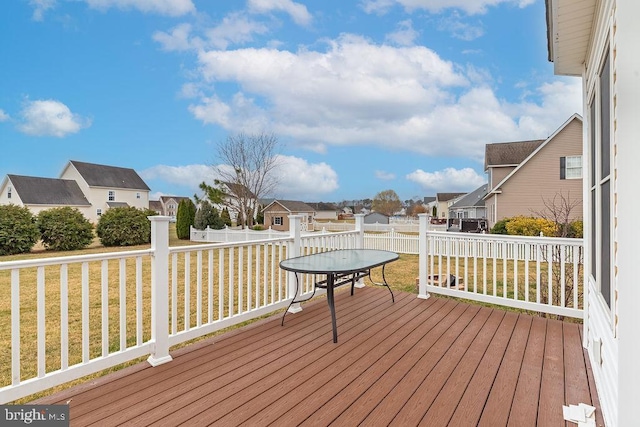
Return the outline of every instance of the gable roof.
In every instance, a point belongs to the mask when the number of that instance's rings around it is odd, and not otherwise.
[[[150,200],[149,203],[149,209],[152,210],[160,212],[162,211],[162,203],[159,201],[161,200]]]
[[[189,197],[179,196],[160,196],[160,198],[159,202],[163,204],[167,203],[170,199],[174,199],[178,204],[180,201],[190,199]]]
[[[237,197],[241,196],[246,198],[255,199],[256,197],[245,185],[237,183],[227,182],[222,182],[229,190],[231,194],[229,195]]]
[[[486,144],[485,149],[485,172],[489,167],[502,166],[517,166],[542,144],[546,140],[532,140],[528,141],[509,142]]]
[[[271,206],[277,203],[289,212],[293,213],[294,212],[316,212],[313,208],[304,202],[299,201],[287,200],[281,200],[277,199],[264,208],[264,210],[268,209]]]
[[[483,207],[485,204],[484,197],[487,193],[488,189],[488,184],[484,184],[461,198],[450,207],[450,209],[458,209],[472,207]]]
[[[75,180],[71,180],[14,175],[7,175],[17,193],[24,204],[81,206],[91,206]]]
[[[436,200],[439,202],[449,201],[450,200],[465,194],[466,193],[437,193],[436,196]]]
[[[126,168],[73,161],[68,162],[75,167],[78,172],[90,187],[101,187],[142,190],[150,191],[150,189],[134,169]]]
[[[432,202],[436,201],[436,197],[434,196],[425,196],[423,199],[423,203],[427,204]]]
[[[489,191],[488,191],[484,197],[485,200],[491,195],[497,192],[496,190],[498,189],[509,179],[516,173],[532,158],[550,142],[557,135],[570,123],[574,120],[578,120],[582,123],[582,118],[579,114],[575,113],[566,121],[550,136],[541,144],[528,156],[513,170],[511,172]]]

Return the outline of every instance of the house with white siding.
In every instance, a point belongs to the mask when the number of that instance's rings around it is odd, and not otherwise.
[[[0,204],[12,204],[28,207],[32,213],[36,214],[45,209],[68,206],[78,208],[91,222],[96,223],[103,212],[110,208],[122,206],[130,206],[142,209],[149,209],[149,187],[133,169],[95,164],[76,161],[70,161],[63,170],[59,178],[48,178],[24,176],[10,174],[5,177],[0,188]]]
[[[584,123],[580,130],[584,157],[583,190],[585,260],[584,267],[584,284],[585,304],[583,345],[588,352],[606,426],[636,426],[640,424],[637,399],[640,394],[640,341],[638,331],[640,323],[640,298],[638,250],[640,231],[638,224],[638,195],[640,147],[640,58],[638,52],[640,3],[636,0],[546,0],[548,53],[556,74],[580,77],[582,82]]]
[[[80,188],[76,181],[72,180],[25,176],[9,174],[5,177],[0,186],[0,205],[4,205],[13,204],[19,206],[26,207],[35,215],[44,210],[59,207],[69,207],[76,208],[87,217],[91,214],[91,205]]]
[[[60,175],[61,179],[73,180],[77,182],[80,188],[93,208],[87,216],[91,222],[97,222],[101,214],[111,207],[122,206],[129,206],[148,210],[150,189],[134,169],[80,162],[72,160],[65,167]]]

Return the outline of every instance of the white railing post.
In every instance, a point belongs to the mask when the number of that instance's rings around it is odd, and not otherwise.
[[[301,227],[302,215],[289,215],[289,229],[290,235],[293,239],[293,245],[290,247],[291,253],[286,255],[288,258],[300,256],[301,254]],[[291,272],[287,272],[287,293],[289,298],[296,299],[300,294],[302,290],[302,283],[298,283],[296,287],[296,273]],[[294,303],[289,307],[288,312],[295,313],[302,311],[301,303]],[[299,276],[300,281],[303,279]]]
[[[430,296],[427,291],[426,284],[427,286],[428,266],[428,224],[429,218],[428,214],[424,213],[422,214],[418,214],[419,220],[419,259],[418,298],[426,299]]]
[[[356,248],[360,249],[364,248],[364,214],[354,214],[355,222],[355,231],[357,232],[356,243]]]
[[[151,340],[153,344],[152,352],[147,360],[153,367],[169,362],[172,358],[169,353],[169,300],[168,296],[169,284],[169,217],[163,216],[150,216],[151,226],[151,241],[152,259],[151,282]]]
[[[355,214],[355,230],[357,233],[355,247],[363,250],[364,246],[364,220],[365,214]],[[354,286],[357,288],[361,288],[365,287],[363,279],[359,279]]]

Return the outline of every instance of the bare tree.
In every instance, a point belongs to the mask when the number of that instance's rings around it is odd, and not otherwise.
[[[203,182],[199,187],[204,191],[206,196],[212,203],[226,206],[237,213],[237,222],[252,228],[259,208],[259,199],[271,194],[277,185],[277,179],[274,173],[277,166],[277,159],[276,152],[279,147],[278,139],[272,134],[263,133],[247,135],[243,133],[230,136],[217,146],[217,154],[221,164],[214,167],[217,178],[212,186]]]
[[[376,194],[372,202],[372,210],[381,213],[385,214],[390,216],[401,209],[402,203],[399,198],[397,194],[394,190],[386,190]]]
[[[548,274],[542,274],[538,281],[541,294],[541,302],[546,304],[550,301],[556,306],[571,306],[574,295],[573,291],[578,292],[578,299],[582,300],[583,293],[581,285],[574,289],[574,276],[580,284],[582,280],[584,251],[582,247],[578,246],[562,249],[562,245],[546,245],[542,251],[542,257],[545,262],[551,260],[551,288],[548,282]],[[582,199],[572,199],[568,192],[565,196],[562,192],[555,194],[552,199],[543,199],[545,209],[533,213],[537,216],[555,223],[555,237],[582,237],[576,236],[572,225],[578,219],[572,212],[582,203]],[[558,316],[561,320],[564,316]],[[575,259],[575,263],[571,262]]]

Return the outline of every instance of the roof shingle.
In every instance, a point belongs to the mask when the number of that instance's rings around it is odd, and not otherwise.
[[[79,187],[76,181],[72,180],[13,175],[7,175],[18,195],[24,204],[33,205],[56,205],[79,206],[90,206],[90,204]]]

